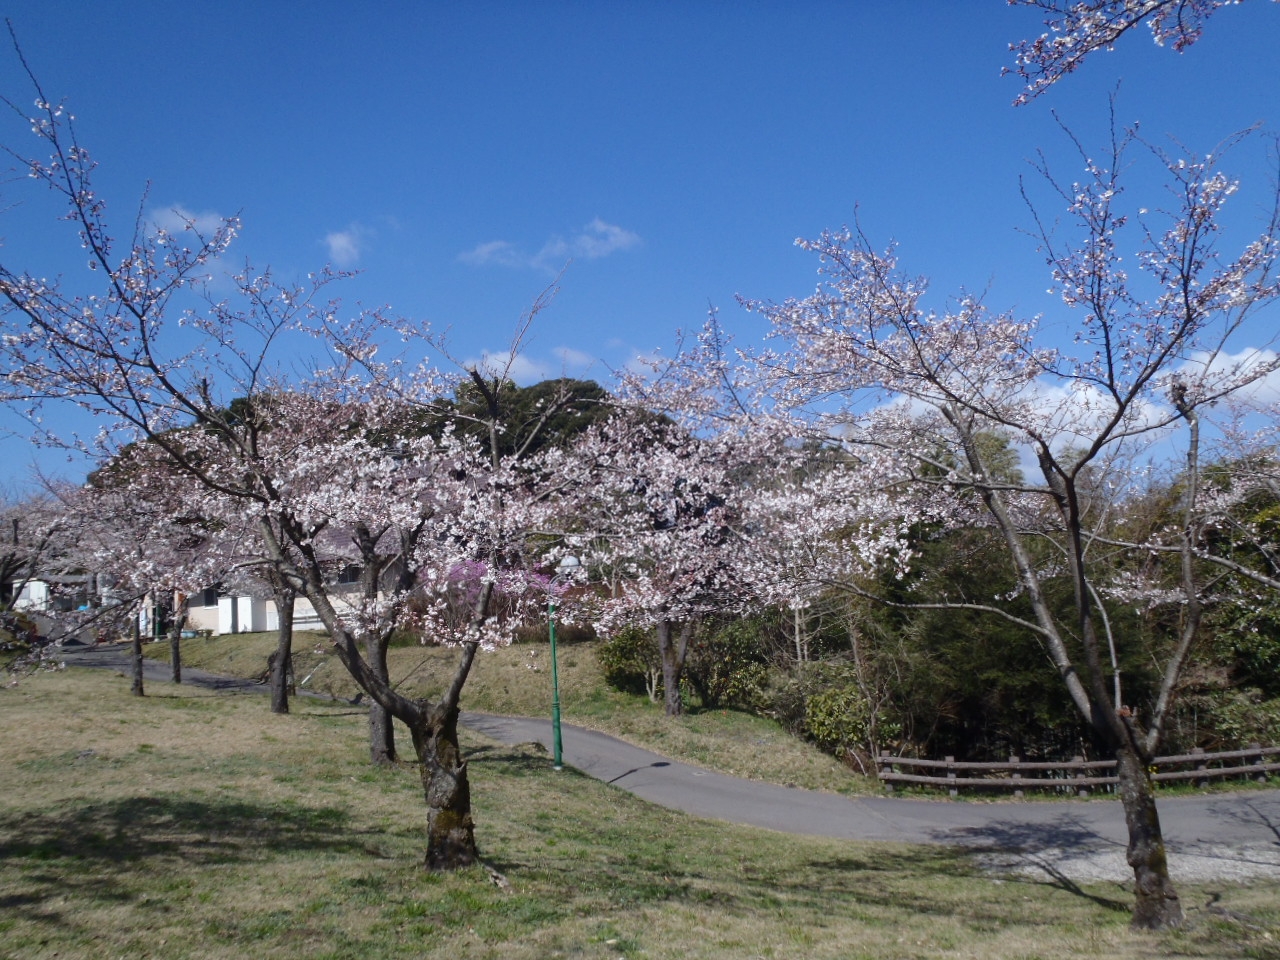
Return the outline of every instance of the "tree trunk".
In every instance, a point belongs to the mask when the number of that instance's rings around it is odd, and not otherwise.
[[[180,631],[179,631],[170,633],[169,638],[170,657],[171,667],[171,682],[175,684],[182,684],[181,640]]]
[[[680,687],[689,639],[693,628],[692,621],[684,623],[674,641],[672,635],[673,621],[663,620],[658,622],[656,630],[662,666],[664,693],[665,713],[670,716],[682,715],[683,711],[683,703],[680,693]]]
[[[269,657],[269,675],[271,695],[271,711],[276,714],[289,714],[289,697],[292,684],[293,670],[291,648],[293,633],[294,609],[296,594],[288,590],[277,591],[275,600],[278,614],[278,640],[276,649]]]
[[[393,764],[398,758],[396,753],[393,720],[389,711],[375,700],[370,701],[369,711],[370,757],[374,765]],[[387,641],[370,637],[366,643],[366,657],[373,673],[384,686],[390,686],[387,662]]]
[[[1146,764],[1132,745],[1125,743],[1116,750],[1118,765],[1119,788],[1129,835],[1127,861],[1135,873],[1135,906],[1131,924],[1135,929],[1156,930],[1178,927],[1184,923],[1184,917],[1179,898],[1170,880],[1164,843],[1153,791],[1153,784]]]
[[[426,868],[434,871],[458,869],[475,863],[478,856],[475,840],[466,762],[461,757],[457,736],[458,708],[421,701],[420,721],[412,727],[414,748],[421,765],[421,776],[428,812]]]
[[[182,684],[181,637],[187,618],[188,603],[185,597],[175,606],[168,628],[168,634],[171,668],[171,681],[176,684]]]
[[[142,641],[138,612],[134,611],[131,618],[132,622],[131,660],[132,670],[132,682],[131,693],[136,696],[144,696]]]

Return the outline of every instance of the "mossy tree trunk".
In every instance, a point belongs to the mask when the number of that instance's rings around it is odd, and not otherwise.
[[[1185,919],[1179,898],[1170,878],[1166,853],[1149,768],[1143,757],[1129,744],[1122,744],[1117,752],[1119,787],[1129,838],[1126,858],[1135,875],[1135,902],[1131,926],[1137,929],[1159,930],[1181,927]]]
[[[433,871],[458,869],[475,863],[478,857],[474,833],[467,766],[458,744],[457,727],[459,711],[456,706],[419,701],[419,722],[412,727],[414,748],[421,766],[421,776],[425,800],[428,808],[426,868]]]

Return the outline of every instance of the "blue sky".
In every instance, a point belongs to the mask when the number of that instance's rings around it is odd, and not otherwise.
[[[859,219],[876,241],[898,240],[904,266],[932,278],[937,294],[986,289],[991,305],[1051,316],[1056,313],[1018,189],[1028,158],[1042,147],[1068,177],[1075,172],[1051,109],[1093,144],[1103,135],[1108,92],[1122,79],[1118,115],[1158,139],[1169,133],[1201,153],[1251,123],[1280,130],[1280,8],[1258,0],[1216,14],[1200,43],[1180,57],[1135,33],[1026,108],[1012,108],[1018,81],[1001,75],[1010,42],[1042,32],[1039,14],[994,0],[869,0],[842,3],[720,2],[216,3],[40,1],[7,9],[28,59],[52,97],[66,99],[100,168],[97,187],[123,230],[149,183],[148,210],[241,216],[245,227],[231,257],[298,277],[328,262],[362,272],[338,290],[349,303],[381,304],[449,329],[454,354],[465,361],[506,347],[516,320],[569,259],[555,304],[539,317],[521,367],[526,380],[566,373],[604,378],[638,354],[672,346],[677,328],[697,328],[713,303],[743,343],[759,338],[761,321],[736,307],[734,296],[776,300],[812,292],[816,262],[792,241]],[[5,262],[79,282],[84,258],[38,197],[12,188],[0,209]],[[1228,166],[1246,182],[1239,215],[1247,221],[1267,199],[1266,151],[1259,141],[1236,152]],[[0,54],[0,86],[13,100],[30,101],[14,55]],[[12,436],[3,483],[18,484],[32,455]],[[24,148],[21,127],[8,122],[2,136]]]

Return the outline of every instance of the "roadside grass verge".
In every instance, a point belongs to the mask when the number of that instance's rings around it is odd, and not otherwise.
[[[484,868],[433,876],[420,870],[424,809],[414,768],[373,769],[364,762],[364,716],[344,705],[305,700],[289,717],[272,716],[264,699],[165,686],[139,700],[110,672],[77,670],[35,676],[0,697],[0,957],[311,958],[863,958],[1280,957],[1280,884],[1183,889],[1193,925],[1177,935],[1139,936],[1127,930],[1128,892],[1116,885],[989,877],[959,853],[939,848],[831,841],[791,836],[686,817],[569,771],[556,775],[541,754],[467,736],[479,841],[489,866],[508,881],[501,889]],[[1212,900],[1223,915],[1197,907]]]
[[[558,656],[563,721],[604,732],[677,760],[735,776],[809,789],[848,794],[878,794],[884,791],[874,777],[859,776],[831,756],[792,736],[774,721],[731,710],[697,711],[678,718],[665,717],[661,705],[607,687],[592,643],[561,644]],[[479,654],[462,696],[462,709],[520,716],[550,716],[551,692],[549,644],[518,644]],[[266,671],[267,656],[275,649],[275,634],[256,633],[183,640],[183,664],[234,677],[261,677]],[[405,645],[389,650],[389,672],[404,692],[418,696],[441,693],[456,662],[457,650]],[[294,641],[295,674],[301,687],[345,699],[353,699],[360,691],[335,656],[328,652],[324,634],[299,632]],[[145,654],[168,661],[168,644],[146,644]]]

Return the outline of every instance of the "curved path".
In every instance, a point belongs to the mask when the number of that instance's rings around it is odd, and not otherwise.
[[[959,801],[845,796],[783,787],[724,775],[674,761],[597,732],[566,724],[562,728],[564,763],[658,804],[701,816],[788,832],[846,839],[933,843],[980,848],[991,865],[1012,868],[1026,867],[1074,879],[1132,879],[1124,858],[1127,836],[1121,805],[1113,799],[1054,801]],[[1160,815],[1175,877],[1190,879],[1242,879],[1259,876],[1280,877],[1280,790],[1252,790],[1235,794],[1168,797],[1159,800]],[[551,749],[550,721],[467,713],[461,718],[467,726],[505,743],[538,742]]]
[[[1123,857],[1127,837],[1120,803],[1109,799],[1058,801],[957,801],[845,796],[783,787],[724,775],[671,760],[595,731],[564,723],[561,731],[565,764],[657,804],[701,816],[787,832],[846,839],[946,844],[978,848],[994,867],[1031,869],[1070,879],[1132,879]],[[1253,790],[1235,794],[1165,797],[1158,803],[1174,876],[1185,879],[1243,879],[1260,876],[1280,877],[1280,790]],[[507,744],[537,742],[551,749],[550,720],[498,716],[466,712],[461,721],[470,728]],[[121,646],[65,648],[61,657],[70,665],[96,666],[129,671],[128,650]],[[265,692],[264,685],[184,668],[184,682],[227,692]],[[149,682],[168,682],[168,664],[148,660],[143,677]]]

